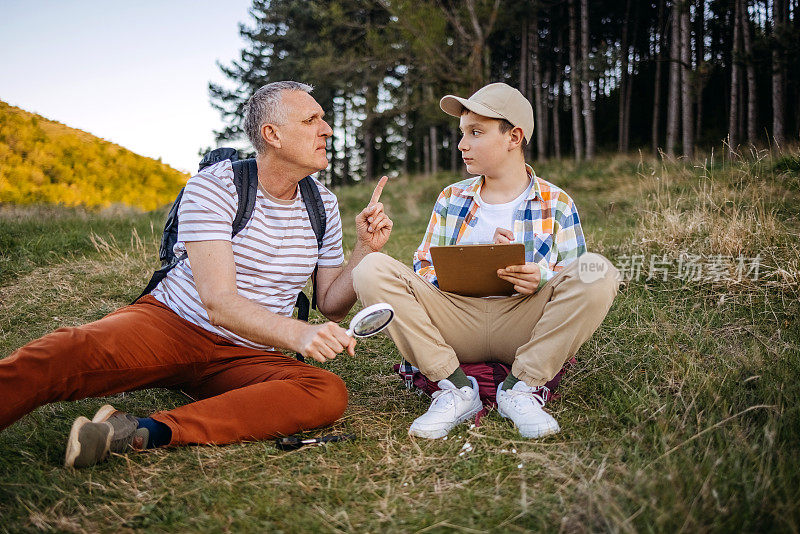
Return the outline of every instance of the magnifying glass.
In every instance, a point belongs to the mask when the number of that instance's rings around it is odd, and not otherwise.
[[[369,337],[378,333],[388,326],[392,320],[395,313],[391,305],[387,303],[379,303],[367,307],[358,312],[353,318],[350,323],[349,328],[346,332],[348,336],[359,338]]]

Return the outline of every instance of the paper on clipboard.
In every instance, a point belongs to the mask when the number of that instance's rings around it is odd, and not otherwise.
[[[513,265],[525,265],[525,246],[520,243],[510,243],[506,244],[493,244],[433,246],[430,251],[440,290],[461,295],[478,297],[511,295],[515,293],[513,284],[498,277],[497,270]]]

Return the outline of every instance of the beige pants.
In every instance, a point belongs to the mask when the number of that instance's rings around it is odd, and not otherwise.
[[[363,259],[353,271],[354,288],[364,306],[387,301],[396,311],[395,319],[387,330],[404,358],[417,367],[431,380],[438,381],[452,374],[460,363],[498,361],[512,365],[512,373],[530,386],[542,385],[554,377],[564,364],[596,330],[606,315],[618,290],[618,271],[605,257],[588,252],[562,270],[534,295],[491,298],[467,297],[441,291],[402,263],[382,253],[372,253]]]

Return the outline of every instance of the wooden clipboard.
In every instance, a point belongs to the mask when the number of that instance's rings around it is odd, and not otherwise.
[[[513,265],[525,265],[525,245],[520,243],[490,244],[439,246],[432,246],[430,251],[440,290],[461,295],[478,297],[511,295],[515,292],[512,284],[498,277],[497,270]]]

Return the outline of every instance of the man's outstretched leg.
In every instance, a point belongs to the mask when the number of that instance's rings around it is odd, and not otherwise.
[[[0,404],[0,431],[39,406],[53,402],[103,396],[150,387],[172,387],[186,382],[203,370],[211,359],[219,337],[182,319],[154,298],[147,296],[135,304],[120,309],[97,321],[77,327],[62,328],[27,344],[0,361],[0,389],[4,402]]]
[[[152,418],[169,426],[172,432],[171,445],[215,443],[223,444],[241,441],[269,439],[331,424],[340,418],[347,406],[348,393],[344,382],[335,374],[277,352],[267,353],[234,346],[218,347],[218,358],[210,364],[196,383],[187,385],[184,390],[199,401],[169,411],[153,414]]]
[[[257,439],[327,424],[337,419],[346,408],[347,394],[341,379],[329,372],[298,362],[288,356],[243,348],[184,320],[152,297],[144,297],[137,304],[123,308],[98,321],[79,327],[61,329],[30,343],[0,361],[0,386],[5,402],[0,405],[0,430],[37,407],[50,402],[96,397],[149,387],[180,387],[194,391],[198,398],[213,397],[151,418],[136,419],[104,406],[92,420],[78,418],[72,427],[65,464],[78,467],[91,465],[105,458],[109,451],[121,452],[131,447],[149,447],[172,443],[225,443],[245,439]]]
[[[210,363],[198,379],[182,386],[189,395],[202,400],[168,411],[155,413],[150,418],[139,418],[114,410],[109,404],[101,408],[92,420],[78,418],[73,426],[68,446],[66,461],[67,466],[85,467],[102,461],[109,452],[123,453],[133,449],[152,448],[165,445],[224,444],[243,441],[269,439],[331,424],[340,418],[347,406],[347,390],[342,380],[333,373],[298,361],[279,353],[269,353],[228,345],[219,347],[217,353],[226,357]]]
[[[165,445],[222,444],[287,436],[300,431],[329,425],[339,419],[347,406],[347,390],[342,379],[330,372],[298,361],[280,353],[268,353],[230,346],[221,352],[236,356],[212,362],[197,380],[184,386],[188,394],[201,400],[164,412],[158,412],[147,418],[139,418],[114,410],[109,404],[100,409],[91,421],[83,417],[77,418],[70,434],[65,465],[72,467],[85,467],[102,461],[110,452],[123,453],[133,449],[153,448]]]

